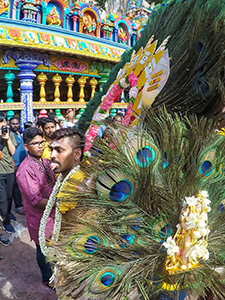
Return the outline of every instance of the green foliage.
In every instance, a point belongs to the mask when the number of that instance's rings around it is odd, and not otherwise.
[[[105,6],[107,2],[107,0],[95,0],[95,3],[98,8],[102,10],[105,10]]]

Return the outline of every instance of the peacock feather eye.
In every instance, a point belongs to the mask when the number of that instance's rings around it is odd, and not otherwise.
[[[216,172],[217,160],[217,155],[216,150],[215,148],[209,150],[202,155],[200,160],[198,164],[199,164],[199,173],[203,180],[205,180],[207,179]]]
[[[101,242],[99,237],[97,236],[91,236],[89,237],[88,237],[84,245],[84,249],[85,253],[90,254],[94,254],[98,249],[97,247],[100,242]]]
[[[204,160],[200,166],[200,174],[206,176],[208,176],[212,174],[213,170],[213,163],[211,161],[207,160],[205,160],[205,162]]]
[[[154,142],[154,140],[147,136],[145,138],[138,136],[134,137],[129,138],[127,141],[124,145],[124,149],[127,156],[130,161],[134,164],[134,168],[138,167],[142,168],[146,168],[150,166],[154,168],[155,168],[160,161],[160,152]]]
[[[115,202],[119,202],[118,203],[126,201],[132,193],[133,189],[133,187],[130,181],[124,179],[114,184],[111,189],[109,193],[109,199]]]
[[[113,288],[116,284],[118,280],[120,271],[118,274],[117,270],[112,267],[106,267],[108,268],[104,268],[101,272],[97,273],[95,279],[91,285],[90,285],[89,289],[91,293],[98,294],[104,293]]]
[[[99,194],[108,200],[116,204],[126,203],[134,193],[134,186],[130,178],[125,174],[124,174],[116,169],[109,169],[109,170],[101,172],[96,183],[96,188]]]
[[[197,52],[200,53],[202,51],[203,47],[203,43],[200,41],[198,41],[197,44]]]
[[[224,206],[223,203],[220,203],[217,208],[217,212],[219,212],[219,213],[223,211],[224,210]]]
[[[141,226],[140,228],[140,225],[133,225],[129,227],[132,231],[139,230],[140,230]]]
[[[159,243],[163,243],[167,237],[171,236],[172,232],[172,229],[171,224],[166,222],[166,221],[162,219],[157,221],[156,222],[153,226],[153,228],[155,232],[155,240]]]
[[[116,277],[114,273],[110,272],[106,272],[102,274],[100,278],[100,280],[101,284],[108,288],[110,287],[114,284]]]
[[[201,78],[203,79],[202,81],[198,81],[198,84],[201,90],[204,94],[208,94],[210,91],[210,87],[208,83],[206,78]]]
[[[159,232],[160,236],[163,236],[161,237],[166,238],[172,234],[172,228],[170,224],[168,222],[164,227],[163,226]]]
[[[140,224],[131,224],[133,225],[129,226],[129,229],[132,231],[140,230],[141,228]],[[139,223],[142,221],[140,217],[138,217],[137,220]]]
[[[224,210],[225,204],[225,199],[221,201],[221,202],[217,207],[217,212],[220,213]]]
[[[89,255],[96,253],[98,250],[98,245],[102,243],[102,241],[101,237],[97,235],[92,233],[87,235],[79,236],[76,235],[74,236],[68,241],[67,246],[68,251],[74,255],[75,255],[79,254],[77,253]]]
[[[111,267],[106,267],[94,274],[93,275],[93,281],[90,282],[90,284],[86,285],[86,289],[87,293],[91,295],[92,293],[92,297],[88,298],[83,298],[86,299],[109,299],[107,298],[101,298],[100,294],[102,294],[109,291],[117,284],[119,277],[121,273],[119,269],[119,266],[115,267],[116,268],[109,266]]]
[[[152,164],[155,161],[156,157],[156,153],[154,149],[152,147],[148,146],[145,146],[143,147],[137,151],[135,158],[135,161],[138,166],[143,168],[148,166]]]
[[[125,234],[120,237],[125,240],[129,245],[134,245],[135,239],[135,235],[133,235]],[[119,245],[123,248],[127,248],[127,244],[121,244]]]

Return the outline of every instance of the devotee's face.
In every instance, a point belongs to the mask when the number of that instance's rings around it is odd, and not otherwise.
[[[19,120],[15,119],[14,118],[11,122],[10,120],[10,128],[12,132],[16,132],[19,131],[20,127]]]
[[[50,122],[46,123],[43,127],[43,129],[45,136],[50,137],[51,137],[51,134],[56,131],[56,125],[54,123]]]
[[[74,111],[70,111],[68,114],[68,118],[73,119],[75,115]]]
[[[63,128],[63,125],[64,121],[62,120],[58,122],[60,123],[59,124],[60,128]]]
[[[27,150],[29,154],[37,158],[40,158],[42,155],[44,150],[45,142],[41,136],[37,135],[28,143],[30,144],[25,144],[24,146],[26,150]]]
[[[67,173],[71,170],[72,170],[75,165],[80,163],[81,153],[81,149],[75,146],[75,147],[72,146],[70,138],[66,137],[67,138],[61,138],[63,139],[53,141],[50,146],[51,152],[51,161],[52,169],[53,169],[55,173],[63,173],[61,174]]]
[[[120,125],[122,121],[122,117],[120,116],[115,116],[114,121],[115,126],[116,125]]]

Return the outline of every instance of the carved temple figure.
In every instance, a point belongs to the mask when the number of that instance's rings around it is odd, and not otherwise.
[[[61,23],[61,19],[60,21],[59,15],[56,9],[56,5],[55,7],[54,5],[52,9],[46,17],[46,23],[49,25],[60,25]]]
[[[122,28],[124,27],[120,27],[118,33],[119,40],[123,43],[126,43],[128,38],[126,33],[124,29]]]
[[[0,15],[8,11],[9,3],[9,1],[7,0],[0,0]]]
[[[88,33],[92,33],[95,32],[97,24],[96,25],[95,19],[90,16],[91,15],[88,15],[84,16],[83,22],[83,26],[84,32],[87,31]]]

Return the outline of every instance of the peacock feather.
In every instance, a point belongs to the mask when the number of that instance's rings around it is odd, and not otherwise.
[[[61,201],[70,201],[78,203],[75,211],[77,216],[71,219],[66,231],[62,229],[59,241],[52,246],[50,257],[59,267],[58,282],[57,289],[60,299],[100,299],[159,299],[159,294],[163,292],[171,296],[171,291],[182,298],[184,288],[188,292],[204,296],[208,288],[214,293],[215,299],[224,299],[225,295],[224,281],[225,213],[223,207],[225,176],[219,166],[224,163],[224,137],[215,134],[216,121],[212,119],[198,118],[194,115],[187,117],[180,117],[175,114],[169,114],[164,108],[157,111],[150,110],[146,116],[145,125],[141,128],[134,129],[121,128],[120,134],[112,135],[110,142],[96,140],[94,148],[99,150],[97,156],[91,156],[88,163],[84,162],[81,167],[87,178],[91,178],[91,182],[78,183],[72,178],[70,182],[71,188],[62,196]],[[184,213],[191,207],[182,203],[198,199],[194,212],[199,210],[200,204],[199,192],[206,190],[211,203],[207,212],[206,233],[205,238],[196,236],[196,242],[189,250],[191,259],[186,269],[179,268],[179,271],[167,271],[171,264],[171,258],[166,246],[173,239],[182,250],[187,241],[187,237],[192,236],[193,230],[184,229],[181,216],[190,217]],[[204,257],[197,259],[194,250],[196,244],[202,245],[204,240]],[[181,267],[186,258],[181,259],[183,250],[176,255]],[[202,167],[205,161],[212,163],[213,168]],[[82,212],[90,212],[88,219]],[[74,191],[73,185],[80,187]]]

